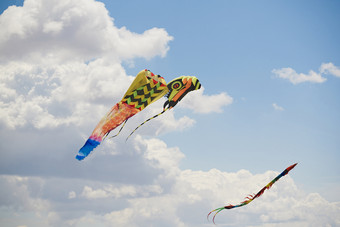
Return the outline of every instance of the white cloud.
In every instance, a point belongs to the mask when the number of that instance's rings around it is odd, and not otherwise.
[[[71,123],[80,124],[86,117],[91,119],[91,114],[95,114],[95,110],[89,111],[91,107],[103,114],[106,110],[104,104],[109,104],[108,100],[112,100],[117,99],[132,80],[126,76],[121,66],[117,64],[111,65],[103,65],[102,60],[97,60],[87,65],[83,63],[79,63],[51,66],[45,66],[35,65],[19,62],[12,63],[0,66],[1,71],[0,82],[5,89],[2,92],[0,103],[1,109],[1,121],[5,123],[8,127],[14,128],[18,126],[22,126],[28,123],[32,124],[37,128],[54,127],[65,124],[66,125]],[[101,119],[97,111],[96,119]]]
[[[284,110],[284,108],[280,106],[275,103],[272,104],[272,105],[275,110],[282,111]]]
[[[274,69],[272,72],[278,76],[280,78],[286,79],[290,81],[291,83],[296,84],[303,83],[303,82],[322,83],[326,81],[326,78],[322,77],[322,75],[311,70],[309,73],[310,74],[297,73],[294,69],[290,68],[283,68],[279,69]]]
[[[323,74],[327,74],[332,75],[338,77],[340,77],[340,69],[332,63],[328,63],[324,63],[320,66],[319,71],[319,73],[316,72],[312,70],[310,70],[308,74],[301,73],[297,73],[294,69],[290,68],[287,68],[275,69],[271,71],[278,76],[280,78],[286,79],[290,81],[291,83],[296,84],[307,82],[318,83],[322,83],[326,81],[327,80],[323,75]]]
[[[1,29],[0,38],[0,61],[23,60],[32,61],[40,59],[41,57],[56,61],[62,62],[76,59],[85,61],[104,56],[117,61],[131,59],[136,57],[151,58],[158,55],[164,57],[169,49],[168,42],[173,39],[164,29],[156,28],[149,29],[142,34],[138,34],[130,31],[124,27],[120,28],[115,27],[113,20],[109,15],[103,3],[91,0],[69,1],[63,1],[53,0],[48,2],[41,0],[25,0],[23,7],[11,7],[4,11],[0,18]]]
[[[159,185],[135,186],[137,185],[124,185],[118,186],[120,185],[107,184],[109,185],[105,185],[101,188],[93,189],[89,186],[84,186],[81,196],[87,199],[113,198],[116,199],[121,198],[141,196],[147,196],[151,194],[159,194],[163,191]]]
[[[109,196],[107,192],[106,191],[101,189],[93,190],[91,187],[85,186],[83,192],[82,191],[82,196],[83,196],[89,199],[108,198],[107,197]]]
[[[201,87],[201,89],[196,91],[191,92],[178,104],[181,108],[185,108],[192,109],[194,112],[207,114],[208,113],[220,113],[223,111],[222,107],[232,104],[233,100],[233,98],[226,93],[225,92],[215,95],[204,95],[204,87]]]
[[[138,144],[136,148],[140,149],[142,147],[145,149],[144,154],[144,158],[148,161],[150,165],[158,169],[163,169],[167,176],[172,176],[176,175],[180,171],[178,167],[181,159],[185,157],[183,153],[179,151],[179,148],[168,148],[166,144],[162,141],[157,139],[143,140],[141,136],[137,136],[135,141]]]
[[[325,74],[329,74],[337,77],[340,77],[340,68],[336,66],[332,63],[331,62],[329,63],[323,63],[320,67],[320,69],[319,69],[321,73]]]
[[[46,22],[43,26],[43,31],[44,33],[48,33],[57,34],[61,32],[63,28],[63,23],[59,21],[50,21]]]

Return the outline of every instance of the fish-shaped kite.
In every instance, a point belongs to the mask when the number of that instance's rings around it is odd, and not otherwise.
[[[192,76],[182,76],[175,79],[174,79],[167,84],[168,93],[165,96],[167,99],[163,106],[163,111],[156,115],[148,119],[142,123],[134,130],[131,133],[126,139],[127,140],[137,129],[150,120],[155,118],[162,114],[166,111],[172,109],[187,93],[191,91],[200,89],[201,85],[199,81],[196,77]]]
[[[255,199],[259,197],[263,194],[266,189],[270,189],[274,183],[280,179],[282,177],[289,173],[289,171],[293,169],[297,164],[298,163],[295,163],[287,168],[270,182],[264,187],[256,194],[254,195],[250,195],[245,198],[246,200],[236,205],[230,205],[232,204],[222,207],[218,208],[210,212],[207,216],[208,219],[210,217],[208,216],[214,212],[215,212],[214,216],[213,217],[213,221],[215,224],[215,218],[218,213],[225,209],[231,209],[249,204],[251,202]]]
[[[154,118],[162,114],[167,110],[173,108],[188,92],[200,89],[201,85],[198,79],[193,76],[184,76],[174,79],[167,85],[163,77],[154,74],[148,70],[143,70],[139,72],[120,102],[114,105],[111,109],[100,121],[84,145],[79,151],[76,157],[77,160],[82,160],[89,155],[91,151],[99,145],[109,134],[113,130],[124,122],[122,127],[116,136],[119,134],[128,119],[141,111],[149,105],[164,96],[168,98],[164,105],[163,110],[161,113],[147,120],[147,121]],[[142,125],[147,122],[145,121],[133,131],[130,135]]]

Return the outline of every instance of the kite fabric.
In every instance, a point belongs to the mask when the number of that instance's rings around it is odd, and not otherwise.
[[[270,182],[264,187],[256,194],[254,195],[250,195],[245,198],[246,200],[236,205],[229,205],[222,207],[216,209],[210,212],[207,216],[208,220],[211,213],[212,214],[214,211],[215,213],[213,217],[213,222],[215,225],[215,218],[218,213],[225,209],[231,209],[243,206],[248,204],[254,200],[262,195],[266,189],[270,189],[274,183],[280,179],[282,177],[288,174],[290,170],[291,170],[299,163],[295,163],[287,168]]]
[[[165,95],[168,99],[164,105],[169,104],[169,106],[163,110],[161,114],[167,110],[173,107],[190,91],[200,89],[201,86],[197,77],[185,76],[177,78],[169,83],[169,85],[173,85],[173,81],[177,83],[169,89],[163,77],[154,74],[148,70],[142,70],[138,74],[125,94],[122,100],[113,106],[109,112],[104,116],[93,131],[91,135],[77,154],[76,159],[82,160],[89,155],[91,151],[99,145],[109,134],[113,130],[124,122],[123,126],[119,131],[117,135],[119,134],[128,119],[141,111],[149,105]]]

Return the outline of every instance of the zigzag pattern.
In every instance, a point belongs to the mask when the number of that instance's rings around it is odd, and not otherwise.
[[[126,95],[122,100],[122,102],[124,102],[131,106],[133,106],[138,109],[142,110],[143,109],[152,102],[155,98],[159,96],[159,93],[162,93],[167,87],[163,85],[163,87],[161,82],[158,82],[154,80],[150,80],[150,83],[147,84],[141,87],[136,90],[131,94]]]

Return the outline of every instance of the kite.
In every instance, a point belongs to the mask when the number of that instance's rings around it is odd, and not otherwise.
[[[209,219],[209,215],[215,212],[213,219],[214,225],[215,223],[215,218],[218,213],[225,209],[231,209],[243,206],[248,204],[254,200],[262,195],[266,189],[270,189],[274,183],[280,179],[282,177],[288,174],[290,170],[291,170],[298,164],[296,163],[287,168],[270,182],[264,187],[256,194],[254,195],[250,195],[245,198],[246,200],[236,205],[229,205],[222,207],[216,209],[210,212],[207,216],[208,220]]]
[[[175,79],[167,85],[163,77],[154,74],[148,70],[143,70],[139,72],[127,91],[124,95],[122,100],[113,106],[109,112],[102,118],[93,131],[91,135],[77,154],[76,159],[82,160],[89,155],[91,151],[99,145],[109,134],[113,130],[124,122],[123,125],[117,134],[110,138],[117,136],[120,132],[129,118],[140,112],[149,105],[164,96],[168,98],[168,99],[164,105],[163,110],[158,116],[167,110],[173,108],[189,91],[200,89],[201,85],[198,79],[192,76],[183,76]],[[146,120],[129,135],[131,136],[134,131],[146,122]],[[153,118],[157,116],[155,116],[147,120],[147,121]]]

